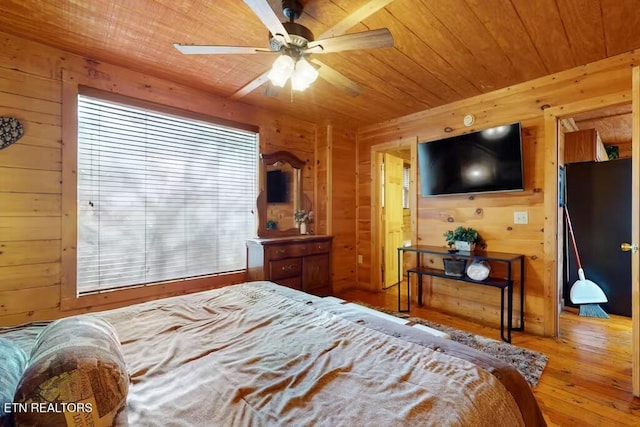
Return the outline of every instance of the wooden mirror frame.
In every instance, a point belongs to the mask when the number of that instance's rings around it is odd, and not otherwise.
[[[287,151],[279,151],[272,153],[261,153],[260,176],[260,191],[257,199],[258,225],[258,237],[269,237],[290,236],[300,234],[300,230],[295,226],[294,216],[295,211],[301,209],[310,210],[311,204],[309,200],[304,193],[302,186],[303,180],[303,169],[306,162],[300,159],[293,154]],[[293,179],[294,181],[293,186],[296,190],[297,194],[293,196],[293,203],[292,207],[291,220],[295,227],[285,229],[267,229],[268,214],[267,191],[267,177],[268,167],[279,163],[288,163],[294,170]]]

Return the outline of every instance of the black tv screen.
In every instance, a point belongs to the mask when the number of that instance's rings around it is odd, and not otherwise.
[[[509,124],[467,134],[430,142],[418,143],[418,157],[421,192],[422,197],[441,195],[524,190],[522,154],[521,123]]]
[[[290,178],[289,180],[290,173],[280,170],[267,171],[267,203],[289,203],[289,186]]]

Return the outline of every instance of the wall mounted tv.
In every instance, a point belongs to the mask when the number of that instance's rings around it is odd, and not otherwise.
[[[524,190],[522,153],[521,124],[515,123],[510,125],[500,126],[454,137],[418,144],[418,157],[421,192],[422,197],[444,195]]]

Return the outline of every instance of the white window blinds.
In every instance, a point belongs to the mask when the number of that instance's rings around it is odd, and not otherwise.
[[[256,199],[258,146],[256,133],[80,95],[78,99],[78,204],[77,284],[78,294],[240,270],[246,267],[245,239],[255,236],[254,208]]]
[[[409,193],[410,175],[411,170],[409,165],[405,164],[403,167],[403,186],[402,201],[402,205],[404,209],[409,209],[410,207]]]

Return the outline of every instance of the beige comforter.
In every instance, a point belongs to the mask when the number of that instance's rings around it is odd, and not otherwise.
[[[321,299],[266,282],[253,282],[190,295],[160,300],[96,314],[112,323],[117,330],[131,377],[126,412],[119,417],[122,425],[139,426],[399,426],[524,426],[523,415],[513,396],[491,370],[443,351],[382,333],[368,326],[366,321],[340,314],[340,309]]]

